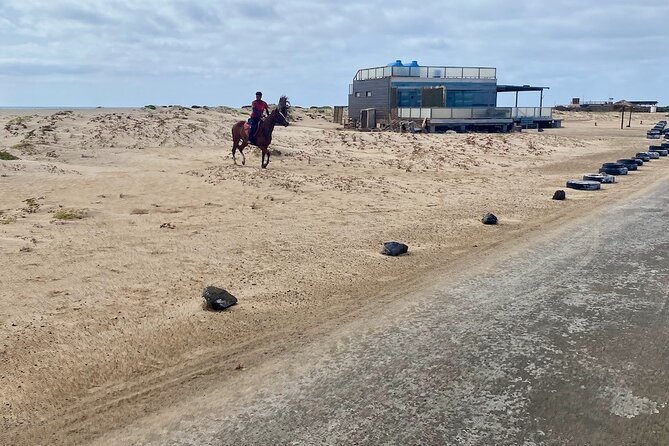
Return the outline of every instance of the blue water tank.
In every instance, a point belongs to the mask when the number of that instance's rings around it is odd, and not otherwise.
[[[399,67],[403,66],[403,65],[401,60],[396,60],[395,62],[391,63],[390,63],[386,66],[393,66],[391,67],[399,66]]]
[[[404,66],[413,67],[419,67],[419,66],[418,62],[414,60],[409,64]]]

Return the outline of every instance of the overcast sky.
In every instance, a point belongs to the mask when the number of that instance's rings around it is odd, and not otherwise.
[[[331,0],[198,0],[0,0],[0,106],[139,106],[147,104],[216,105],[239,106],[250,102],[256,89],[264,91],[267,102],[275,102],[281,94],[288,94],[295,105],[346,105],[348,85],[359,68],[381,66],[398,59],[405,61],[417,60],[421,65],[497,66],[498,83],[550,86],[544,97],[545,105],[566,104],[572,96],[592,100],[621,99],[656,100],[669,105],[669,3],[665,0],[513,0],[418,1],[374,0],[361,1]],[[538,105],[538,93],[521,93],[521,105]],[[501,94],[501,106],[513,101],[513,94]]]

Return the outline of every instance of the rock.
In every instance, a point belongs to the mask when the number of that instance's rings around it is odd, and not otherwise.
[[[482,220],[481,220],[483,224],[492,225],[497,224],[498,220],[496,216],[492,213],[488,213],[483,216]]]
[[[237,303],[237,299],[227,291],[223,289],[212,286],[208,286],[203,291],[202,295],[208,307],[213,310],[220,311],[225,309]]]
[[[408,246],[405,244],[392,241],[394,242],[384,242],[382,254],[390,256],[398,256],[404,254],[408,252]]]
[[[554,200],[564,200],[566,199],[566,195],[564,190],[556,190],[552,198]]]

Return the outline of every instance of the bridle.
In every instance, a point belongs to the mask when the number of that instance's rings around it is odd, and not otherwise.
[[[278,112],[282,117],[287,124],[288,122],[288,121],[287,117],[281,112],[282,111],[277,109]]]

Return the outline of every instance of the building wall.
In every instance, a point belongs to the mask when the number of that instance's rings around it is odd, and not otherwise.
[[[360,110],[367,108],[375,108],[377,120],[387,120],[390,112],[390,78],[377,79],[361,81],[353,80],[353,90],[349,97],[348,105],[349,117],[357,121],[360,116]],[[361,95],[359,97],[355,96],[357,92]]]

